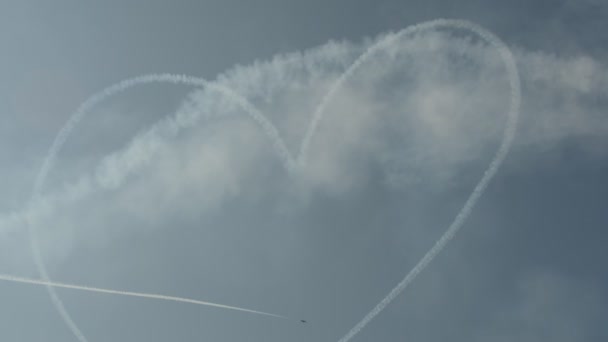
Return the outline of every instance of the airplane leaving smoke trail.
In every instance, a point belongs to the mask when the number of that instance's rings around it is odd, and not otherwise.
[[[409,27],[371,47],[354,62],[351,66],[337,81],[327,94],[321,103],[313,120],[313,126],[309,136],[305,138],[302,148],[300,157],[304,158],[311,138],[322,117],[324,109],[332,95],[369,56],[384,46],[392,44],[396,39],[409,34],[414,34],[424,30],[448,27],[468,30],[476,34],[498,51],[505,65],[510,87],[510,99],[507,122],[501,144],[493,159],[464,205],[446,231],[433,246],[396,287],[391,290],[387,296],[383,299],[357,324],[343,337],[338,342],[348,342],[356,335],[382,311],[418,276],[452,239],[460,229],[484,191],[489,182],[498,170],[508,152],[514,138],[519,112],[521,97],[520,81],[516,64],[509,48],[495,35],[489,31],[473,23],[460,20],[438,19]]]
[[[34,279],[3,274],[0,274],[0,279],[5,281],[37,285],[49,286],[57,288],[63,288],[90,292],[115,295],[152,299],[176,302],[213,307],[267,316],[284,319],[290,319],[284,316],[261,311],[226,305],[186,298],[180,297],[146,293],[126,291],[108,289],[72,284],[50,281],[46,281]]]

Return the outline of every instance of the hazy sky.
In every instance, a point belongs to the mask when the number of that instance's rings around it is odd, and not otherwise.
[[[61,150],[41,193],[46,207],[28,205],[37,174],[55,136],[76,108],[92,94],[120,80],[149,73],[187,74],[214,81],[243,97],[274,125],[290,155],[297,155],[316,107],[339,76],[371,45],[408,26],[436,18],[467,19],[495,33],[512,50],[522,83],[520,117],[512,149],[457,236],[417,279],[352,341],[446,341],[465,342],[602,341],[608,339],[608,248],[608,35],[608,5],[600,0],[566,1],[402,1],[390,0],[322,1],[262,0],[164,1],[0,1],[0,187],[0,273],[39,279],[22,219],[27,218],[38,237],[44,262],[53,280],[106,288],[179,296],[285,315],[293,321],[207,307],[57,289],[62,301],[87,341],[338,341],[400,281],[451,224],[497,151],[506,122],[510,89],[503,61],[492,47],[471,32],[454,29],[429,30],[403,38],[369,58],[332,97],[310,145],[308,165],[289,173],[276,151],[276,142],[231,99],[213,90],[163,84],[141,85],[103,101],[79,123]],[[0,339],[8,341],[78,341],[55,310],[44,287],[0,281]]]

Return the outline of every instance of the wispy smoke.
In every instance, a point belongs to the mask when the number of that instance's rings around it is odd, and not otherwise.
[[[94,287],[50,281],[44,281],[35,279],[13,276],[4,274],[0,274],[0,280],[20,283],[25,284],[39,285],[56,288],[62,288],[96,293],[134,297],[191,304],[219,308],[267,316],[278,318],[287,319],[287,317],[275,314],[233,306],[226,305],[180,297],[155,294],[128,291],[124,291]]]
[[[290,153],[283,138],[274,124],[246,98],[236,93],[239,87],[231,88],[220,82],[211,82],[191,76],[164,74],[147,75],[123,81],[111,86],[92,96],[79,107],[58,134],[51,147],[36,180],[31,201],[28,207],[20,213],[14,213],[0,219],[12,225],[24,223],[28,228],[32,252],[41,280],[0,275],[0,279],[45,286],[57,310],[76,338],[81,342],[88,341],[69,314],[53,288],[60,287],[111,294],[184,302],[242,311],[284,318],[278,315],[219,304],[210,303],[184,298],[105,289],[52,282],[42,257],[40,245],[32,222],[41,210],[52,210],[55,202],[65,197],[75,202],[99,189],[113,189],[120,188],[128,176],[138,171],[152,158],[167,140],[177,135],[183,129],[197,125],[201,114],[195,110],[179,112],[175,115],[161,121],[133,140],[124,150],[105,158],[92,176],[85,177],[68,192],[56,198],[42,195],[47,176],[63,146],[80,121],[96,106],[110,97],[135,86],[152,83],[186,84],[211,90],[211,96],[225,98],[256,122],[270,140],[275,151],[289,173],[295,176],[311,167],[308,162],[310,147],[331,102],[359,69],[382,52],[389,52],[405,39],[414,36],[424,31],[440,29],[459,29],[472,32],[498,51],[504,65],[510,86],[509,106],[504,134],[499,148],[461,210],[442,236],[397,286],[342,338],[340,342],[350,341],[411,283],[431,262],[457,233],[483,193],[486,187],[498,170],[509,150],[514,138],[518,117],[520,101],[520,83],[517,69],[512,54],[503,42],[492,33],[473,23],[457,20],[438,19],[409,27],[399,32],[385,36],[366,50],[357,58],[330,84],[318,105],[314,108],[312,118],[295,156]],[[347,64],[349,58],[339,52],[329,50],[325,53],[336,65]],[[281,82],[290,83],[288,77]],[[323,69],[313,65],[312,69]]]
[[[359,58],[337,83],[338,87],[349,76],[353,69],[358,67],[371,53],[385,45],[393,43],[399,36],[417,33],[423,30],[434,29],[442,27],[450,27],[469,30],[478,35],[498,50],[503,61],[508,75],[511,90],[507,126],[505,127],[503,139],[498,151],[459,213],[443,235],[396,287],[392,289],[386,297],[379,303],[357,324],[343,337],[338,342],[346,342],[352,339],[407,287],[430,263],[456,234],[461,227],[483,193],[489,182],[498,170],[508,152],[514,138],[519,111],[521,94],[519,77],[513,56],[507,46],[495,35],[479,26],[469,22],[457,20],[448,20],[440,19],[407,28],[386,40],[379,43],[371,48]],[[322,113],[323,107],[328,100],[324,100],[321,104],[319,112]],[[313,125],[321,119],[320,114],[313,120]],[[328,94],[333,94],[333,89]],[[303,149],[305,153],[305,144]]]
[[[153,74],[125,80],[111,86],[92,96],[79,107],[60,131],[52,144],[38,175],[35,183],[31,202],[38,201],[47,176],[58,154],[69,136],[86,114],[93,108],[101,102],[115,94],[122,92],[134,86],[149,83],[162,83],[183,84],[206,87],[218,91],[222,96],[226,96],[232,101],[237,104],[259,124],[267,135],[271,138],[278,153],[289,169],[293,163],[274,126],[245,99],[230,90],[215,83],[211,83],[199,78],[189,76],[166,74]],[[143,136],[131,143],[126,152],[105,161],[97,175],[98,185],[104,188],[116,188],[120,186],[127,175],[151,156],[162,140],[175,135],[183,128],[196,123],[196,117],[178,120],[171,118],[156,125]],[[51,280],[41,254],[40,247],[36,233],[29,223],[27,224],[31,249],[34,261],[42,280],[41,285],[45,285],[55,307],[67,325],[80,342],[88,341],[71,317],[51,284]],[[86,195],[90,187],[81,187],[79,192],[74,195],[80,197]],[[26,211],[25,222],[31,220]]]

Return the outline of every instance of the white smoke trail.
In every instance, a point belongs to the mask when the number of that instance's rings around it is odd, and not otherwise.
[[[397,39],[405,35],[417,33],[424,30],[446,27],[468,30],[476,34],[497,50],[505,65],[510,87],[510,101],[507,122],[501,144],[493,159],[464,205],[446,231],[434,245],[396,287],[391,290],[387,296],[383,299],[357,324],[343,337],[338,342],[347,342],[356,335],[369,323],[413,281],[443,249],[457,233],[469,215],[490,181],[497,171],[507,154],[514,138],[519,112],[521,97],[520,81],[516,65],[511,52],[508,48],[497,36],[485,29],[473,23],[460,20],[439,19],[411,26],[393,35],[371,47],[354,62],[351,66],[336,82],[321,102],[313,119],[311,129],[303,141],[298,159],[298,163],[304,163],[310,141],[321,119],[325,108],[331,97],[338,89],[366,59],[378,50],[391,44]]]
[[[290,154],[285,146],[274,125],[267,120],[264,115],[245,99],[227,88],[215,83],[191,76],[168,74],[151,74],[125,80],[108,87],[92,96],[78,107],[62,128],[53,142],[36,179],[30,203],[40,202],[40,194],[49,172],[53,165],[57,156],[65,142],[80,120],[97,105],[111,96],[138,85],[150,83],[160,83],[183,84],[194,86],[206,87],[219,92],[238,105],[257,123],[261,126],[263,130],[269,137],[275,149],[287,168],[291,170],[295,164]],[[30,217],[24,217],[29,236],[30,245],[35,265],[54,306],[63,320],[74,335],[81,342],[89,342],[85,336],[71,317],[53,287],[49,285],[51,280],[42,257],[37,237],[34,230],[29,223]],[[182,122],[176,120],[167,122],[168,134],[175,134],[183,127],[194,124],[190,121]],[[129,160],[125,160],[126,165],[116,165],[120,167],[114,171],[118,174],[125,173],[130,165]]]
[[[209,87],[217,90],[241,106],[262,128],[272,141],[273,146],[288,170],[293,171],[297,165],[305,165],[311,140],[315,134],[330,100],[343,84],[373,53],[394,43],[399,37],[426,29],[449,27],[469,30],[477,34],[498,50],[506,65],[511,89],[511,100],[508,121],[500,148],[479,182],[467,200],[463,208],[444,234],[419,262],[395,288],[346,335],[339,342],[345,342],[350,340],[392,301],[433,259],[453,237],[460,228],[507,154],[515,133],[520,97],[519,80],[516,67],[509,49],[492,33],[472,23],[464,21],[440,19],[408,27],[395,35],[390,36],[371,47],[354,62],[338,79],[322,100],[316,110],[300,147],[299,153],[295,159],[291,156],[273,124],[262,114],[244,99],[229,90],[218,85],[198,78],[188,76],[165,74],[147,75],[123,81],[108,88],[94,95],[81,105],[64,126],[54,141],[36,180],[32,198],[32,203],[37,199],[56,157],[67,138],[81,118],[96,105],[110,96],[139,84],[163,82]],[[42,259],[34,231],[28,226],[33,256],[42,279],[56,308],[70,329],[81,342],[88,342],[73,321],[54,290]],[[174,135],[181,127],[179,122],[171,122],[171,131]],[[119,174],[125,170],[116,170]]]
[[[248,101],[238,94],[216,82],[210,82],[204,79],[192,76],[172,74],[150,74],[127,79],[110,86],[95,94],[90,97],[78,107],[61,129],[52,144],[36,179],[34,187],[34,193],[39,193],[45,181],[49,171],[52,167],[58,153],[73,130],[86,114],[87,114],[96,106],[108,98],[135,86],[140,85],[154,83],[169,83],[178,85],[182,84],[191,86],[208,88],[216,91],[233,101],[238,105],[255,121],[259,124],[271,140],[279,156],[286,165],[293,165],[293,159],[287,149],[275,126],[258,110]],[[176,120],[173,127],[173,134],[179,130],[180,122]]]
[[[261,311],[226,305],[203,301],[187,298],[147,293],[136,292],[116,290],[72,284],[50,281],[46,281],[35,279],[20,277],[4,274],[0,274],[0,280],[21,283],[46,286],[50,286],[56,288],[63,288],[98,293],[151,299],[184,303],[219,308],[267,316],[284,319],[290,319],[284,316]]]

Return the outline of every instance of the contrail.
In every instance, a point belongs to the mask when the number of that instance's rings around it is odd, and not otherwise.
[[[90,292],[123,296],[144,298],[184,303],[218,308],[232,310],[284,319],[290,319],[284,316],[261,311],[226,305],[180,297],[155,294],[107,289],[87,286],[40,280],[36,279],[13,276],[12,275],[0,274],[0,280],[28,284],[48,286],[56,288],[63,288]]]
[[[311,140],[315,134],[325,112],[326,107],[335,94],[360,66],[376,52],[395,43],[397,39],[403,36],[417,33],[423,30],[447,27],[464,29],[472,31],[498,50],[506,66],[511,90],[511,99],[507,123],[501,144],[494,158],[459,213],[443,235],[419,262],[389,294],[339,341],[347,342],[361,330],[413,281],[418,274],[422,271],[457,233],[507,154],[515,133],[520,99],[520,88],[517,70],[510,51],[500,39],[490,32],[470,22],[457,20],[438,19],[409,27],[378,42],[363,53],[337,80],[326,94],[313,114],[313,118],[301,144],[297,158],[293,158],[287,149],[275,126],[260,112],[245,99],[219,84],[195,77],[182,75],[164,74],[146,75],[122,81],[95,94],[82,104],[78,108],[63,127],[55,139],[36,179],[31,202],[35,202],[39,198],[41,190],[61,148],[79,121],[95,106],[109,97],[137,85],[159,82],[207,87],[219,92],[238,105],[260,126],[270,139],[275,150],[289,172],[299,166],[305,165]],[[33,257],[42,280],[39,284],[46,286],[55,307],[68,327],[80,342],[88,341],[73,321],[55,291],[41,256],[39,245],[33,228],[27,223]],[[174,121],[169,121],[167,127],[170,134],[176,134],[180,129],[190,125]]]
[[[46,180],[47,176],[55,161],[57,155],[62,148],[67,139],[78,123],[96,106],[108,98],[138,85],[157,83],[168,83],[178,85],[182,84],[191,86],[208,88],[218,92],[240,106],[255,122],[259,124],[271,140],[282,161],[289,166],[293,164],[293,160],[275,126],[256,108],[249,101],[230,89],[215,82],[211,82],[198,77],[174,74],[150,74],[124,80],[112,85],[93,95],[80,105],[60,130],[53,142],[35,181],[34,193],[38,194]],[[177,132],[180,127],[179,121],[174,121],[173,131]]]
[[[489,31],[473,23],[461,20],[438,19],[408,27],[395,35],[389,37],[371,47],[356,60],[344,74],[343,73],[321,102],[313,119],[311,128],[304,139],[298,159],[298,163],[304,163],[310,141],[322,117],[325,108],[331,97],[362,63],[378,50],[394,43],[396,39],[406,35],[418,33],[423,30],[448,27],[468,30],[476,34],[488,43],[498,51],[505,65],[510,85],[510,101],[507,122],[501,144],[493,159],[462,208],[446,231],[433,246],[397,286],[390,291],[387,296],[383,299],[357,324],[343,337],[338,342],[347,342],[356,335],[369,323],[415,279],[443,249],[452,239],[460,229],[490,181],[496,173],[507,154],[514,138],[519,112],[521,97],[520,81],[517,68],[511,52],[507,46],[495,35]]]
[[[36,178],[30,203],[34,203],[39,200],[41,190],[58,154],[69,136],[76,126],[91,109],[111,96],[138,85],[153,83],[161,83],[182,84],[200,87],[206,87],[219,92],[238,105],[258,124],[269,137],[276,151],[288,170],[293,169],[294,161],[274,125],[248,101],[239,95],[227,88],[214,82],[210,82],[198,77],[170,74],[151,74],[128,79],[112,85],[93,95],[79,106],[59,132],[52,144],[40,170]],[[88,342],[88,340],[71,317],[55,290],[53,286],[47,285],[52,283],[45,264],[42,257],[38,240],[34,230],[29,223],[30,219],[27,215],[24,219],[29,236],[30,247],[35,265],[55,308],[65,323],[77,339],[81,342]],[[178,120],[168,121],[167,127],[170,133],[175,134],[184,126]]]

